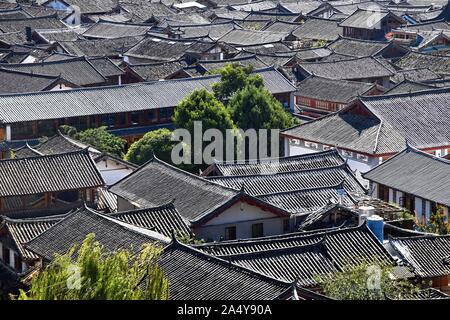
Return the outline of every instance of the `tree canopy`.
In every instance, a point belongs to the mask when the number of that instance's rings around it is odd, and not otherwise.
[[[106,253],[98,242],[94,241],[94,234],[89,234],[80,247],[74,246],[66,254],[57,256],[46,268],[33,278],[28,292],[21,290],[18,299],[23,300],[167,300],[169,293],[169,282],[157,264],[156,260],[161,250],[151,245],[144,246],[140,254],[136,256],[125,250],[120,250],[113,253]]]
[[[440,235],[445,235],[450,234],[450,224],[447,219],[444,210],[444,206],[438,206],[436,212],[431,213],[429,220],[426,222],[419,222],[417,223],[419,231],[439,234]]]
[[[206,168],[207,164],[202,162],[204,159],[200,153],[202,159],[201,164],[194,161],[198,152],[202,153],[208,143],[202,140],[204,133],[209,129],[218,129],[225,137],[227,129],[235,129],[235,125],[226,107],[209,92],[205,89],[196,89],[178,105],[175,109],[173,120],[174,124],[177,129],[186,129],[190,135],[190,141],[183,141],[187,147],[183,149],[183,153],[186,152],[188,154],[186,158],[190,158],[192,166],[183,168],[193,172],[198,172],[198,170]],[[200,151],[195,148],[194,139],[200,139],[202,143]],[[195,127],[196,122],[201,124],[201,132],[196,132]],[[224,151],[225,145],[222,145],[220,150]],[[197,136],[201,133],[201,137]]]
[[[262,77],[259,75],[251,75],[253,68],[251,65],[247,66],[241,66],[236,63],[226,64],[223,68],[216,70],[221,76],[221,80],[212,86],[214,94],[218,100],[224,101],[228,99],[235,93],[241,89],[248,85],[254,85],[258,87],[264,86]]]
[[[83,131],[78,132],[76,128],[69,126],[64,125],[59,128],[62,133],[68,135],[73,138],[79,141],[89,145],[99,150],[122,158],[124,154],[126,142],[125,140],[115,135],[108,132],[107,127],[103,126],[98,128],[93,128],[87,129]]]
[[[241,128],[245,130],[250,128],[259,129],[285,129],[297,123],[296,119],[291,116],[284,108],[280,102],[265,88],[252,85],[247,85],[247,86],[235,93],[229,101],[228,107],[231,112],[233,120],[239,128]]]
[[[125,155],[124,159],[133,163],[140,165],[146,162],[154,155],[155,155],[160,159],[166,162],[171,163],[171,152],[175,141],[171,141],[172,136],[172,132],[169,130],[164,128],[153,131],[147,133],[140,139],[132,144]]]
[[[340,300],[385,300],[386,298],[395,299],[404,299],[413,295],[419,291],[418,287],[404,280],[392,279],[393,267],[385,265],[371,265],[367,263],[362,263],[358,265],[347,267],[344,271],[332,274],[329,279],[318,279],[322,286],[325,295]]]
[[[194,126],[194,121],[202,121],[202,126],[204,131],[211,128],[215,128],[223,132],[227,129],[233,129],[235,126],[233,121],[225,106],[220,101],[215,98],[213,94],[204,89],[196,89],[187,97],[181,101],[179,105],[175,108],[174,117],[174,124],[176,128],[182,128],[186,129],[193,134]]]

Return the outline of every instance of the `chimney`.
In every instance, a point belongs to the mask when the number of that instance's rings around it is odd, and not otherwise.
[[[32,28],[30,26],[26,26],[25,29],[26,34],[26,38],[27,42],[32,42]]]

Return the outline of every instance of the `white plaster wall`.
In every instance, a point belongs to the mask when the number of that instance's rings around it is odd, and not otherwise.
[[[289,155],[293,156],[295,155],[308,154],[315,153],[320,151],[322,150],[316,149],[311,149],[299,146],[294,145],[290,145],[289,151]]]
[[[49,90],[50,91],[57,91],[70,90],[74,88],[69,86],[68,86],[64,84],[56,84],[54,87]]]
[[[111,160],[105,160],[107,161],[102,161],[95,163],[102,176],[104,180],[107,185],[111,185],[120,180],[128,175],[134,171],[130,169],[124,165]]]
[[[356,170],[361,173],[364,173],[370,170],[376,166],[378,164],[372,163],[374,164],[369,163],[365,163],[350,159],[348,159],[348,164],[351,169],[355,171]]]
[[[276,218],[264,219],[260,219],[248,221],[244,221],[233,223],[218,225],[204,226],[194,230],[197,238],[207,240],[218,241],[225,238],[225,228],[227,227],[236,226],[236,239],[242,239],[251,238],[252,234],[252,224],[263,223],[264,236],[277,235],[283,233],[283,218]]]
[[[225,228],[235,226],[237,239],[252,238],[252,225],[258,223],[263,223],[264,236],[283,234],[283,220],[288,218],[278,216],[272,213],[263,210],[253,205],[243,202],[239,202],[229,208],[194,231],[197,237],[201,239],[209,239],[217,241],[225,238]]]
[[[205,223],[204,226],[209,226],[226,224],[252,220],[264,219],[278,217],[272,213],[265,211],[258,207],[244,202],[238,202],[227,209],[221,213],[221,214]]]

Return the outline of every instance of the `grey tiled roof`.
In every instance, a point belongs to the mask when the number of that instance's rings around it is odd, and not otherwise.
[[[432,71],[438,74],[450,74],[450,57],[446,56],[427,54],[415,52],[411,52],[406,55],[397,61],[395,64],[399,67],[403,69],[412,69],[427,68]]]
[[[133,18],[133,21],[145,22],[149,20],[153,17],[159,17],[163,16],[172,15],[176,13],[175,11],[162,3],[156,2],[152,2],[143,0],[139,1],[133,0],[123,0],[119,2],[119,7],[125,11],[132,14]]]
[[[391,81],[395,83],[399,83],[405,80],[420,82],[428,80],[437,79],[439,78],[439,75],[427,68],[420,68],[420,69],[398,70],[395,75],[391,77]]]
[[[98,70],[84,57],[68,59],[58,61],[35,63],[5,64],[0,66],[7,69],[51,76],[60,76],[70,82],[80,86],[96,85],[104,83],[106,80]]]
[[[258,198],[275,206],[283,209],[292,214],[300,215],[311,214],[320,210],[331,203],[338,203],[341,199],[343,206],[352,207],[356,202],[350,194],[346,192],[342,197],[339,196],[338,189],[342,187],[338,184],[334,186],[323,187],[274,193],[260,196]]]
[[[52,155],[80,151],[87,148],[92,157],[94,158],[97,156],[101,155],[101,152],[92,147],[88,145],[71,138],[58,132],[57,134],[41,142],[36,145],[31,146],[27,143],[22,147],[12,150],[14,154],[14,159],[46,155]]]
[[[380,53],[391,45],[393,43],[389,42],[370,41],[348,38],[341,37],[326,47],[336,52],[334,53],[358,57],[374,56]]]
[[[219,39],[219,41],[233,45],[242,45],[240,46],[263,44],[277,42],[283,40],[289,34],[285,32],[283,33],[264,31],[242,30],[236,29],[231,31]]]
[[[210,167],[216,171],[217,171],[218,175],[229,176],[252,175],[274,173],[279,173],[304,170],[339,166],[345,162],[344,160],[334,148],[332,150],[315,153],[291,156],[275,159],[265,159],[242,162],[217,162]]]
[[[428,235],[426,236],[396,238],[390,239],[390,243],[409,266],[413,267],[413,273],[422,278],[430,278],[450,275],[450,235],[442,236]]]
[[[338,80],[333,80],[316,76],[311,76],[304,80],[297,85],[298,89],[295,95],[315,99],[326,101],[331,101],[341,103],[349,103],[359,95],[363,95],[376,86],[370,83],[352,81]]]
[[[19,31],[25,34],[25,28],[28,26],[34,29],[57,29],[68,28],[65,24],[58,19],[56,15],[47,15],[49,16],[44,16],[28,18],[8,19],[0,19],[0,30],[4,32],[15,32]]]
[[[385,67],[383,63],[372,57],[364,57],[362,58],[351,58],[344,60],[334,61],[318,62],[300,63],[300,68],[301,68],[311,75],[313,74],[322,77],[332,79],[344,80],[367,79],[383,77],[389,77],[394,74],[392,71]]]
[[[346,27],[366,29],[376,29],[380,28],[379,25],[379,21],[386,18],[390,14],[389,11],[370,10],[366,10],[358,9],[352,14],[339,24],[342,27]]]
[[[251,65],[255,69],[265,68],[269,66],[259,59],[257,55],[253,55],[249,54],[251,55],[246,55],[231,59],[219,60],[200,60],[196,63],[202,68],[208,72],[219,69],[223,67],[227,64],[237,64],[243,66],[247,66]],[[268,64],[271,65],[273,64]]]
[[[174,107],[196,88],[205,88],[211,91],[211,85],[219,80],[220,74],[205,77],[155,82],[156,83],[144,83],[129,85],[102,87],[61,91],[44,92],[31,94],[13,95],[3,96],[0,100],[0,118],[6,123],[47,119],[54,119],[70,117],[112,113],[136,111],[157,108]],[[295,87],[275,69],[270,67],[253,71],[262,76],[266,87],[272,94],[291,92],[295,91]],[[171,95],[160,94],[163,92],[171,92]]]
[[[100,22],[93,25],[84,32],[83,35],[84,37],[93,38],[98,38],[109,39],[125,37],[136,36],[143,36],[150,30],[151,26],[149,25],[122,23],[104,22]]]
[[[174,167],[154,158],[123,179],[110,187],[110,191],[119,196],[139,205],[144,208],[165,204],[172,201],[183,217],[187,219],[194,219],[200,216],[204,213],[228,201],[236,195],[238,191],[217,184]]]
[[[392,88],[385,92],[383,93],[386,94],[397,94],[414,92],[432,89],[435,88],[434,86],[421,83],[415,82],[408,80],[403,80],[403,81],[397,84]]]
[[[377,153],[389,153],[396,152],[404,148],[405,142],[404,137],[395,131],[389,123],[382,123],[379,119],[375,117],[352,114],[345,109],[336,113],[328,115],[316,120],[288,129],[282,132],[285,135],[292,137],[300,138],[308,141],[312,141],[368,154]]]
[[[221,23],[214,23],[203,25],[194,25],[175,27],[172,30],[172,31],[180,34],[182,38],[202,38],[207,37],[213,40],[217,40],[222,37],[229,32],[238,26],[233,22],[223,22]]]
[[[195,41],[189,41],[185,40],[183,41],[172,39],[164,39],[152,37],[149,37],[144,39],[131,48],[126,52],[126,55],[134,57],[141,58],[151,59],[159,61],[166,61],[179,60],[185,55],[187,50],[195,46]],[[213,44],[208,44],[209,46],[213,46]]]
[[[31,92],[36,92],[45,90],[50,88],[57,83],[60,78],[57,76],[52,76],[36,74],[26,72],[11,70],[0,68],[0,94],[24,93]]]
[[[27,42],[26,37],[24,34],[24,33],[18,31],[16,32],[4,33],[0,34],[0,42],[10,45],[19,44],[23,44]]]
[[[208,177],[209,180],[230,188],[239,189],[244,185],[247,193],[256,196],[266,195],[276,193],[326,187],[333,187],[338,185],[344,181],[344,184],[349,191],[364,193],[364,188],[360,185],[351,171],[345,164],[337,166],[286,172],[280,173],[257,175],[232,176],[222,177]]]
[[[38,36],[46,41],[46,42],[51,43],[62,41],[75,41],[80,38],[79,34],[83,32],[86,29],[81,27],[80,28],[74,29],[69,29],[65,28],[61,29],[42,29],[34,30],[34,31]]]
[[[399,135],[406,138],[411,145],[421,148],[440,146],[446,146],[450,144],[450,128],[446,125],[450,120],[450,89],[431,89],[429,90],[403,94],[366,97],[361,97],[361,102],[385,124],[389,124]]]
[[[318,278],[322,281],[331,280],[333,274],[339,271],[328,254],[324,239],[308,244],[292,247],[260,251],[258,252],[239,254],[226,257],[233,263],[285,282],[296,282],[299,286],[308,287],[313,287],[318,285]]]
[[[342,31],[340,27],[338,27],[338,23],[336,20],[332,20],[315,18],[310,18],[302,25],[293,32],[293,35],[300,39],[323,40],[329,41],[333,41],[337,39],[341,34],[342,36]]]
[[[61,41],[57,43],[69,54],[80,56],[86,56],[90,57],[97,56],[117,56],[127,51],[136,44],[144,38],[142,36],[132,37],[133,36],[110,39],[80,40],[76,41]]]
[[[270,300],[277,299],[289,289],[290,285],[289,283],[274,279],[257,272],[236,265],[222,259],[217,258],[182,244],[175,241],[164,249],[164,251],[159,258],[159,263],[170,283],[170,291],[169,298],[173,300],[250,300]]]
[[[56,155],[42,156],[38,156],[30,158],[4,160],[0,161],[0,192],[1,197],[28,195],[49,192],[53,192],[91,188],[102,186],[104,182],[92,159],[86,150]]]
[[[65,254],[75,244],[80,245],[87,235],[92,233],[96,235],[94,239],[102,245],[105,252],[113,252],[122,249],[126,249],[136,253],[140,251],[143,245],[149,243],[158,244],[165,244],[169,242],[169,238],[148,229],[138,227],[97,212],[89,208],[85,207],[77,210],[69,214],[48,229],[26,244],[25,248],[31,251],[46,260],[52,260],[55,254]]]
[[[87,1],[83,0],[64,0],[64,2],[68,4],[73,6],[77,6],[80,10],[80,12],[84,14],[91,13],[99,13],[108,12],[112,10],[117,4],[117,2],[113,0],[91,0]]]
[[[0,221],[3,220],[0,224],[3,228],[7,228],[8,233],[12,238],[17,249],[22,258],[27,259],[38,259],[38,256],[24,247],[25,244],[37,236],[44,232],[63,218],[63,216],[52,216],[36,218],[20,219],[14,219],[6,217],[1,217]]]
[[[140,209],[115,213],[110,216],[136,226],[142,227],[153,230],[170,238],[173,232],[177,233],[178,232],[189,235],[190,233],[190,229],[187,221],[185,221],[172,203],[161,206],[150,208]]]
[[[424,199],[430,200],[445,205],[450,206],[450,161],[440,158],[435,157],[431,155],[417,150],[409,146],[403,151],[363,175],[366,179],[389,186],[403,192],[409,193]]]
[[[135,64],[127,66],[131,70],[145,81],[153,81],[165,79],[176,72],[182,70],[186,64],[180,61],[170,61],[166,62],[159,63],[141,64]]]
[[[254,253],[285,248],[292,248],[304,245],[315,243],[324,239],[323,245],[325,246],[329,255],[337,267],[342,270],[353,265],[358,265],[364,262],[371,262],[392,263],[393,258],[364,223],[357,227],[345,228],[337,228],[329,230],[324,230],[292,233],[255,239],[249,239],[229,241],[223,241],[219,243],[208,243],[200,245],[195,245],[194,247],[203,251],[225,259],[230,256],[247,253]]]

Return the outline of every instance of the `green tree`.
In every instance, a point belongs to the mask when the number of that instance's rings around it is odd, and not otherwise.
[[[94,241],[94,235],[90,233],[79,248],[75,246],[63,255],[59,255],[41,272],[33,278],[28,292],[21,290],[18,299],[23,300],[163,300],[168,299],[169,289],[168,281],[157,264],[156,260],[161,250],[154,246],[148,245],[144,246],[140,254],[136,256],[125,250],[120,250],[113,253],[105,253],[101,245]]]
[[[115,155],[120,157],[124,156],[126,141],[123,139],[108,132],[106,127],[104,126],[97,128],[93,128],[78,132],[73,136],[75,139],[87,144],[101,151]]]
[[[298,123],[297,119],[293,117],[286,111],[282,105],[266,88],[249,85],[238,91],[230,100],[228,106],[231,111],[233,120],[238,127],[245,130],[250,128],[257,129],[284,129],[292,126]]]
[[[202,239],[200,239],[200,240],[196,238],[195,234],[189,234],[184,232],[180,232],[180,231],[176,233],[177,240],[181,242],[182,243],[189,245],[203,244],[206,242]]]
[[[366,263],[362,263],[358,265],[345,268],[345,271],[332,274],[330,278],[325,279],[322,277],[317,277],[317,281],[321,284],[325,295],[340,300],[383,300],[387,297],[394,299],[406,299],[419,291],[418,287],[404,280],[397,280],[392,278],[393,267],[385,265],[384,266],[372,265]]]
[[[125,155],[124,159],[133,163],[140,165],[146,162],[154,155],[155,155],[160,159],[166,162],[171,163],[171,152],[175,141],[171,141],[172,136],[172,132],[169,130],[164,128],[153,131],[147,133],[140,139],[132,144]]]
[[[417,224],[419,231],[433,233],[441,235],[445,235],[450,234],[450,224],[447,217],[445,216],[444,207],[442,206],[438,206],[436,211],[431,214],[428,222],[423,223],[417,222]]]
[[[213,94],[204,89],[196,89],[187,97],[181,101],[179,105],[175,108],[173,120],[176,128],[182,128],[187,130],[191,136],[191,146],[193,145],[194,133],[194,122],[200,121],[202,125],[202,136],[205,131],[209,129],[217,129],[225,136],[227,129],[235,129],[235,125],[226,107],[219,101],[215,98]],[[204,168],[208,165],[202,164],[196,164],[189,169],[193,172],[196,172],[200,169]],[[191,152],[191,162],[193,163],[194,152]],[[202,151],[207,144],[207,142],[203,142]]]
[[[262,77],[259,75],[250,75],[254,68],[251,65],[247,66],[241,66],[236,63],[228,63],[223,68],[216,70],[221,76],[221,80],[212,86],[215,97],[221,101],[225,101],[231,97],[235,93],[241,89],[248,85],[253,85],[259,87],[264,86]]]
[[[59,131],[63,134],[68,136],[73,137],[77,134],[77,129],[75,127],[67,125],[63,125],[59,126]]]

